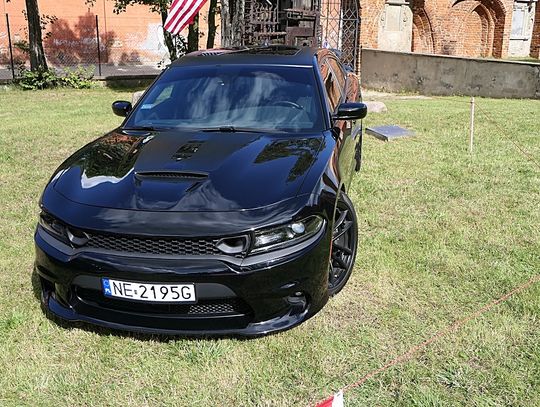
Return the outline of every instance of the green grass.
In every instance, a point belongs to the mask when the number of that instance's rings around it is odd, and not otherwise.
[[[345,290],[314,318],[294,330],[255,340],[199,340],[144,338],[62,328],[44,317],[32,287],[33,241],[39,195],[56,166],[74,150],[120,123],[108,107],[113,100],[130,97],[127,93],[102,89],[83,91],[64,90],[28,93],[12,90],[0,92],[0,406],[30,405],[207,406],[245,405],[262,406],[309,405],[389,361],[461,317],[477,309],[540,272],[540,171],[522,157],[503,136],[514,138],[536,158],[540,158],[540,101],[478,99],[479,107],[489,111],[504,132],[478,115],[475,153],[467,154],[468,104],[465,98],[444,98],[429,100],[388,100],[389,114],[370,116],[366,124],[401,124],[417,131],[417,137],[387,144],[366,137],[364,166],[351,192],[360,220],[360,249],[354,274]],[[431,345],[412,360],[391,368],[346,395],[347,406],[433,405],[524,406],[540,405],[540,283]]]

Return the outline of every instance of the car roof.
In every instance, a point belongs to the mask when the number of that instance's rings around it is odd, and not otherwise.
[[[281,65],[311,67],[314,63],[314,56],[321,50],[317,48],[305,47],[297,47],[278,45],[245,48],[215,49],[196,51],[176,60],[171,66],[197,66],[223,64]]]

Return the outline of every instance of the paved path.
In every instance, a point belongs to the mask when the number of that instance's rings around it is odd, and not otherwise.
[[[129,65],[118,66],[107,64],[109,65],[102,65],[101,76],[107,77],[110,76],[116,77],[120,76],[143,75],[157,75],[162,71],[153,66],[137,65],[127,66]],[[7,80],[12,79],[12,73],[9,67],[4,66],[0,66],[0,80]],[[94,76],[99,76],[99,72],[97,66],[93,65],[88,65],[94,67]],[[76,67],[69,67],[72,69],[76,69]]]

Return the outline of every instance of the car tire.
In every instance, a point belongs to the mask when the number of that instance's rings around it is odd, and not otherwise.
[[[329,272],[328,290],[330,297],[338,294],[344,287],[348,281],[354,268],[358,244],[358,229],[357,218],[354,206],[350,199],[345,193],[341,193],[336,206],[335,217],[333,226],[332,252],[330,261]]]

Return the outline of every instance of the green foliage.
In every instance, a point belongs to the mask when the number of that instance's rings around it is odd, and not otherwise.
[[[13,45],[14,47],[27,55],[29,55],[30,51],[30,45],[28,41],[26,40],[20,40],[13,43]]]
[[[93,83],[92,79],[93,75],[94,67],[90,67],[86,69],[80,66],[75,69],[65,69],[64,74],[60,76],[61,86],[68,87],[76,89],[88,89],[92,87]]]
[[[18,81],[17,81],[20,87],[26,90],[40,90],[50,88],[54,88],[58,86],[59,82],[58,75],[54,71],[49,69],[45,70],[41,70],[33,71],[24,68],[19,70],[20,74]]]
[[[24,66],[19,67],[19,77],[17,82],[20,87],[25,90],[40,90],[61,87],[80,89],[87,89],[92,87],[93,83],[91,79],[93,75],[93,67],[86,69],[79,67],[76,69],[65,69],[63,72],[59,73],[53,69],[49,69],[33,71],[29,70]]]
[[[149,6],[152,12],[160,13],[167,12],[169,7],[171,3],[171,0],[115,0],[114,12],[118,14],[126,10],[128,6],[137,4]],[[90,6],[93,6],[96,2],[96,0],[86,0],[85,3]]]

